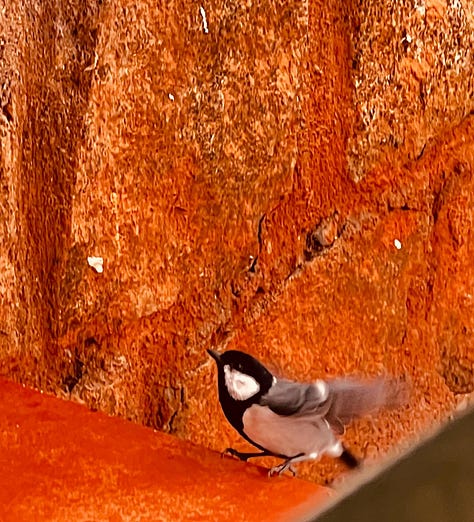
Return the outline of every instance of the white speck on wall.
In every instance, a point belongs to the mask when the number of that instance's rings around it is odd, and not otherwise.
[[[175,99],[174,95],[171,93],[169,93],[168,96],[171,101],[174,101]]]
[[[88,264],[98,273],[102,273],[103,271],[103,262],[104,262],[102,257],[88,257],[87,260]]]
[[[201,6],[200,6],[199,10],[202,18],[203,30],[205,34],[208,34],[209,32],[207,21],[206,13],[203,7]]]
[[[456,10],[460,11],[462,8],[462,2],[459,0],[452,0],[451,3],[451,7]]]
[[[400,240],[396,239],[394,241],[394,245],[397,250],[400,250],[402,247],[402,242],[401,244]]]
[[[97,67],[99,57],[98,56],[97,52],[95,52],[94,55],[94,59],[93,63],[84,69],[84,72],[87,72],[95,70]]]
[[[425,16],[426,12],[426,8],[424,0],[415,0],[414,7],[418,12],[421,16]]]

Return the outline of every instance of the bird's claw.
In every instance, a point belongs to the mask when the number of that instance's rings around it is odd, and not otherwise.
[[[281,464],[273,467],[269,470],[268,475],[270,477],[277,475],[279,476],[283,474],[287,470],[291,472],[293,477],[296,477],[297,474],[296,471],[289,462],[285,462]]]
[[[243,454],[236,450],[232,448],[228,447],[221,453],[221,457],[228,455],[238,458],[239,460],[246,461],[247,459]]]

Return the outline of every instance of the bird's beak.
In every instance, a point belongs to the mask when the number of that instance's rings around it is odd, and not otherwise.
[[[221,355],[217,352],[213,350],[208,349],[207,351],[212,358],[216,361],[217,365],[220,365],[221,359]]]

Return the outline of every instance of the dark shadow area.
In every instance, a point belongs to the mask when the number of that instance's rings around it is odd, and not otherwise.
[[[20,365],[25,380],[39,387],[54,388],[64,375],[75,375],[75,361],[70,368],[61,367],[53,346],[62,332],[62,282],[70,239],[72,204],[81,145],[84,139],[86,115],[93,71],[92,67],[98,31],[100,2],[92,0],[80,4],[39,3],[31,1],[25,10],[25,30],[29,36],[24,46],[24,117],[21,136],[21,164],[18,187],[18,218],[21,242],[11,257],[22,280],[21,301],[28,311],[21,327],[27,343],[36,347],[36,358],[29,363],[33,366],[25,371],[25,364]]]
[[[474,520],[474,454],[473,450],[474,412],[457,420],[433,438],[417,449],[413,453],[343,500],[333,508],[319,517],[306,519],[328,522],[345,521],[354,521],[415,522],[428,520],[432,522],[466,522]]]

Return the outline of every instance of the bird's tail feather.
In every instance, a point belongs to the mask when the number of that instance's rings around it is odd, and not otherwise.
[[[360,463],[358,459],[348,450],[344,446],[342,454],[339,457],[343,463],[349,468],[354,469],[358,467],[359,467]]]

